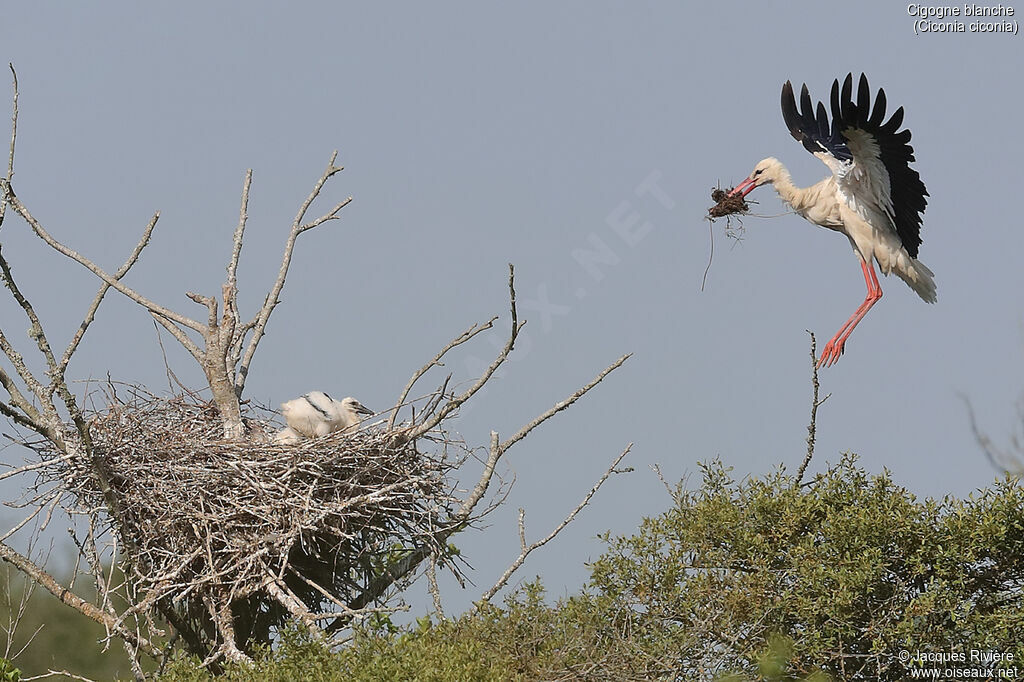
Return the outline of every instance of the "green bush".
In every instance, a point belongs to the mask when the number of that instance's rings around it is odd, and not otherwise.
[[[799,487],[783,471],[737,483],[719,462],[703,466],[703,484],[696,490],[677,489],[672,508],[626,537],[606,537],[608,551],[591,566],[592,580],[581,593],[548,606],[538,580],[508,597],[502,607],[486,605],[473,614],[435,624],[426,619],[407,629],[380,628],[357,632],[352,643],[335,653],[295,631],[289,631],[276,651],[264,651],[253,666],[231,666],[225,679],[234,682],[265,680],[533,680],[538,679],[699,680],[904,680],[914,663],[899,661],[899,651],[934,653],[978,649],[1024,656],[1022,593],[1024,582],[1024,491],[1009,477],[969,499],[919,500],[885,474],[869,476],[850,455],[812,482]],[[167,682],[207,680],[192,661],[178,660],[163,678]]]

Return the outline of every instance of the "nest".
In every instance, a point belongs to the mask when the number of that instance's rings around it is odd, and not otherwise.
[[[715,206],[710,207],[708,213],[711,218],[725,217],[730,215],[746,213],[749,211],[749,207],[743,196],[739,194],[731,194],[734,188],[724,189],[717,187],[711,192],[711,199],[716,202]]]
[[[463,461],[448,455],[451,444],[466,454],[461,442],[449,442],[443,433],[431,434],[431,453],[420,452],[416,443],[399,436],[406,423],[388,431],[383,424],[365,425],[356,433],[339,433],[289,446],[271,443],[275,427],[251,412],[245,422],[252,437],[246,441],[224,440],[221,420],[215,406],[187,397],[160,398],[136,390],[128,403],[117,401],[91,419],[94,462],[63,462],[58,473],[85,509],[110,507],[94,472],[98,466],[106,470],[120,518],[111,523],[133,574],[129,579],[141,602],[150,605],[166,599],[196,625],[208,630],[217,611],[229,606],[239,623],[249,621],[251,631],[238,634],[260,638],[289,617],[343,608],[366,589],[382,559],[409,548],[436,541],[455,505],[449,473]],[[248,603],[252,613],[238,619]]]

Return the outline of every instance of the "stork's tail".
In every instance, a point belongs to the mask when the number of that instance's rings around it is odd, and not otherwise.
[[[936,288],[933,272],[917,259],[909,258],[908,261],[900,262],[899,267],[895,268],[896,273],[924,300],[929,303],[935,303],[937,299]]]

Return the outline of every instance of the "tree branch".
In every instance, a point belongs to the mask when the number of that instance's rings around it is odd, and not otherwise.
[[[183,331],[169,320],[152,311],[149,311],[153,319],[170,333],[190,354],[197,362],[201,367],[203,364],[204,353]]]
[[[12,131],[9,149],[9,155],[6,176],[0,180],[0,226],[2,226],[7,209],[10,184],[13,177],[13,168],[15,153],[17,131],[18,115],[18,82],[17,75],[12,63],[9,63],[9,67],[12,74],[13,84]]]
[[[338,212],[351,202],[351,197],[335,206],[328,214],[307,225],[301,224],[306,213],[328,180],[343,169],[334,165],[338,154],[335,150],[330,159],[327,167],[300,208],[294,220],[285,245],[282,261],[277,278],[260,311],[254,319],[242,328],[245,333],[250,329],[254,332],[237,371],[234,382],[236,394],[241,395],[254,356],[259,343],[263,336],[270,316],[279,301],[279,296],[284,286],[291,261],[295,243],[299,234],[337,216]]]
[[[585,507],[612,473],[616,473],[616,468],[621,460],[629,453],[632,447],[632,442],[617,457],[580,503],[569,514],[548,536],[529,545],[526,545],[524,519],[525,513],[523,509],[519,509],[519,525],[521,548],[520,554],[506,570],[495,584],[483,594],[473,609],[478,608],[480,604],[487,602],[501,589],[505,586],[515,571],[521,567],[530,553],[554,539],[578,514]]]
[[[247,223],[247,210],[249,199],[249,195],[252,179],[252,169],[248,169],[244,180],[239,217],[239,221],[233,236],[233,245],[231,259],[227,267],[227,284],[233,287],[237,285],[237,269],[243,242],[244,231]]]
[[[162,656],[161,652],[144,638],[116,624],[116,619],[94,605],[82,599],[58,583],[55,579],[29,559],[15,551],[5,544],[0,542],[0,559],[7,561],[62,602],[89,618],[114,631],[118,636],[136,646],[145,653],[158,661]]]
[[[399,410],[404,404],[415,383],[428,371],[434,366],[444,366],[440,361],[448,352],[457,346],[467,342],[483,331],[493,328],[493,323],[499,318],[495,316],[482,325],[474,324],[446,345],[434,358],[415,373],[405,387],[395,404],[388,424],[388,430],[392,430]]]
[[[435,413],[418,425],[406,432],[403,437],[413,440],[430,431],[445,418],[467,401],[484,386],[494,373],[507,359],[512,350],[519,333],[526,322],[518,322],[516,303],[516,295],[514,285],[514,266],[509,263],[509,277],[508,284],[510,295],[511,325],[509,338],[504,346],[495,359],[476,382],[466,391],[458,396],[453,397]]]
[[[200,333],[204,331],[203,325],[195,320],[179,314],[148,299],[131,288],[123,284],[87,258],[61,243],[51,236],[14,193],[12,188],[8,188],[9,203],[30,226],[35,234],[41,238],[45,243],[55,250],[80,264],[113,288],[150,311]]]
[[[71,358],[92,322],[98,309],[110,287],[108,283],[102,283],[83,320],[71,341],[66,348],[59,365],[59,372],[61,381]],[[157,211],[146,226],[142,236],[134,249],[125,262],[113,276],[117,280],[121,280],[135,264],[140,256],[143,250],[148,244],[161,213]],[[51,396],[56,384],[51,383]]]
[[[565,410],[602,381],[606,376],[619,367],[633,354],[627,354],[622,356],[599,374],[589,383],[577,391],[567,399],[558,403],[526,425],[501,445],[502,452],[506,450],[520,440],[524,438],[534,429],[561,411]]]

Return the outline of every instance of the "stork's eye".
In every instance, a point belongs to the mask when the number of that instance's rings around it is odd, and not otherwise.
[[[756,169],[754,175],[756,176],[760,175],[763,171],[763,169]]]

